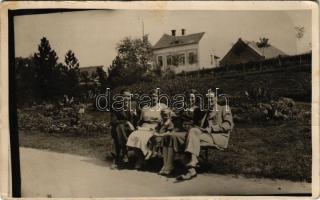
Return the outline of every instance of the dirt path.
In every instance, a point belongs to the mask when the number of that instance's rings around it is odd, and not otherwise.
[[[300,193],[311,193],[311,184],[307,183],[293,182],[280,180],[260,179],[250,179],[242,177],[236,178],[230,175],[200,174],[197,178],[185,182],[175,183],[175,179],[171,178],[166,178],[150,172],[140,172],[133,170],[111,170],[106,162],[91,158],[67,154],[58,153],[28,148],[20,148],[22,185],[22,193],[23,197],[47,197],[48,195],[52,197],[107,197],[168,196],[197,195],[214,195],[277,194]]]

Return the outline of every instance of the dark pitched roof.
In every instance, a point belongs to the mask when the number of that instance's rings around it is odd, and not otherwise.
[[[273,58],[278,56],[280,55],[285,56],[286,54],[282,51],[270,44],[270,46],[264,48],[260,48],[257,46],[257,42],[253,41],[244,41],[248,46],[260,55],[265,57],[265,59]]]
[[[198,33],[181,36],[173,36],[166,34],[163,35],[160,39],[153,47],[153,49],[169,48],[170,47],[178,46],[190,44],[194,44],[199,42],[203,36],[204,34],[204,32],[200,32],[202,33]]]

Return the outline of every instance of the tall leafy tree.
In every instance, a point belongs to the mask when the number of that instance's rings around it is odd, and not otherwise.
[[[151,45],[148,40],[146,36],[141,39],[132,39],[128,37],[123,39],[117,46],[118,53],[116,57],[113,61],[109,69],[108,82],[111,86],[115,87],[119,85],[126,84],[130,84],[134,83],[139,80],[145,78],[146,74],[151,70],[151,66],[152,52]]]
[[[124,77],[124,75],[125,67],[122,59],[118,56],[116,56],[116,58],[112,61],[112,65],[109,67],[108,72],[107,82],[111,87],[115,87],[116,86],[123,81]]]
[[[58,58],[55,51],[51,48],[50,44],[47,38],[43,37],[41,40],[40,44],[38,46],[38,52],[34,53],[33,59],[35,66],[36,76],[37,74],[36,80],[37,84],[36,85],[37,94],[39,94],[41,99],[50,99],[57,96],[62,93],[61,92],[61,88],[59,86],[59,79],[61,75],[61,72],[57,66],[57,62]]]

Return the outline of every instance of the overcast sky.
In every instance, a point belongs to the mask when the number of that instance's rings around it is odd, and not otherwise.
[[[27,57],[37,51],[37,47],[42,37],[46,37],[49,41],[52,47],[57,53],[59,57],[59,61],[63,62],[65,53],[70,49],[74,51],[80,63],[80,67],[99,65],[109,66],[116,54],[116,44],[123,38],[128,36],[133,38],[142,36],[142,21],[144,21],[144,30],[145,34],[149,34],[149,40],[153,46],[165,32],[169,34],[171,29],[177,29],[180,35],[180,28],[185,28],[187,34],[200,32],[204,32],[210,41],[210,47],[214,53],[222,58],[236,41],[240,37],[245,40],[253,40],[258,41],[260,37],[268,37],[270,43],[288,54],[294,54],[303,52],[310,49],[311,37],[311,11],[145,11],[111,10],[105,10],[101,11],[82,11],[62,13],[32,15],[24,16],[18,16],[14,18],[15,38],[15,56]],[[294,26],[305,26],[305,32],[304,36],[300,41],[296,40]]]

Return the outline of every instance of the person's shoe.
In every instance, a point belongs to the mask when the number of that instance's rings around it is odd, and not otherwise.
[[[194,155],[192,155],[191,158],[190,162],[187,164],[185,165],[188,167],[196,167],[198,163],[198,160],[196,156]]]
[[[153,152],[151,156],[151,158],[155,158],[159,156],[158,152]]]
[[[194,168],[190,168],[187,173],[177,177],[176,180],[181,181],[187,180],[191,180],[193,178],[197,176],[197,173],[195,169]]]
[[[128,163],[129,161],[128,156],[124,155],[122,159],[123,164],[124,163]]]
[[[162,174],[164,176],[168,176],[172,173],[173,169],[165,169]]]
[[[108,152],[105,156],[105,160],[108,161],[116,159],[116,157],[115,153],[111,152]]]
[[[114,161],[110,167],[111,170],[118,169],[118,166],[116,162]]]
[[[139,161],[140,160],[136,161],[134,168],[137,170],[143,170],[144,166],[144,164],[145,164],[143,160]]]
[[[139,170],[143,167],[142,166],[141,163],[137,162],[134,167],[134,169]]]
[[[152,154],[152,151],[148,151],[145,157],[145,160],[149,160],[152,156],[153,152]]]
[[[159,175],[163,175],[163,174],[165,170],[165,168],[164,165],[158,173]]]

